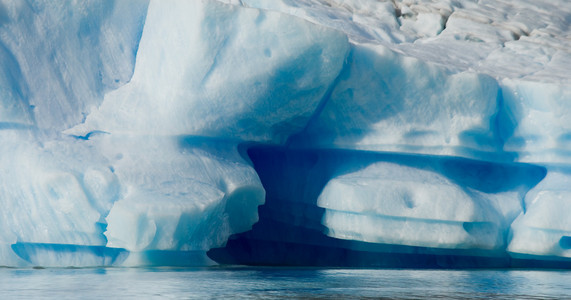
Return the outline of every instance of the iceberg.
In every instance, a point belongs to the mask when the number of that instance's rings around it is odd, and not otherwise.
[[[130,0],[47,3],[42,1],[0,2],[0,200],[0,266],[20,267],[155,266],[201,266],[223,264],[340,266],[361,267],[571,267],[571,224],[567,218],[571,205],[571,105],[569,24],[571,5],[564,1],[509,2],[328,0],[213,0],[185,1]]]

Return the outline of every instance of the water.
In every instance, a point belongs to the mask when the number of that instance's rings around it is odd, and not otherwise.
[[[571,299],[571,271],[505,270],[394,270],[342,269],[247,267],[212,267],[191,269],[155,268],[32,269],[0,269],[0,299],[44,299],[48,298],[67,299],[219,299],[296,299],[300,298],[319,299],[323,298],[332,299],[438,299]]]

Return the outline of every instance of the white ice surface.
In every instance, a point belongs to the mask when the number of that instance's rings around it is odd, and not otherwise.
[[[326,209],[322,222],[328,229],[328,235],[338,238],[365,242],[452,249],[497,249],[503,247],[503,233],[515,211],[521,211],[517,193],[501,193],[490,195],[464,188],[452,182],[447,178],[435,172],[389,163],[375,163],[359,171],[335,177],[328,182],[318,199],[318,205]],[[497,202],[512,203],[512,208],[505,210],[496,210]]]
[[[568,169],[552,169],[548,174],[544,180],[533,189],[529,191],[525,198],[525,213],[521,213],[511,226],[511,240],[507,249],[517,257],[523,255],[532,255],[552,257],[562,257],[571,258],[571,220],[569,217],[569,211],[571,211],[571,175]]]
[[[282,143],[292,134],[302,129],[339,72],[349,49],[347,38],[344,34],[297,18],[277,13],[222,5],[212,1],[184,2],[180,1],[150,3],[133,77],[130,83],[119,89],[106,95],[105,101],[87,117],[86,122],[65,132],[81,136],[95,129],[115,133],[143,133],[155,135],[187,134],[225,138]]]
[[[0,48],[2,67],[0,78],[0,95],[7,92],[17,102],[22,115],[21,122],[35,125],[42,133],[51,136],[56,132],[80,123],[90,108],[101,104],[104,92],[117,88],[130,80],[134,67],[136,51],[145,17],[147,1],[137,0],[103,2],[97,1],[85,1],[76,3],[60,2],[56,3],[37,1],[0,1]],[[4,86],[3,77],[9,79],[9,86]],[[5,122],[2,117],[3,107],[0,111],[0,122]]]
[[[378,0],[280,0],[274,1],[243,0],[239,1],[221,1],[278,11],[293,15],[345,32],[353,41],[379,43],[398,51],[425,61],[431,61],[462,70],[470,69],[496,77],[521,78],[533,81],[568,83],[568,73],[560,62],[570,63],[570,48],[569,16],[571,12],[571,5],[565,0],[551,1],[547,0],[533,1],[526,0],[512,1],[486,1],[457,0],[453,1],[409,0],[400,1]]]
[[[338,83],[333,90],[329,100],[321,112],[308,127],[307,131],[312,137],[310,142],[311,146],[350,148],[366,150],[423,153],[427,154],[450,155],[484,158],[502,155],[502,147],[494,120],[499,110],[497,98],[499,86],[492,77],[471,72],[453,73],[436,65],[424,62],[415,58],[400,55],[383,46],[363,45],[354,45],[348,68],[342,74]]]

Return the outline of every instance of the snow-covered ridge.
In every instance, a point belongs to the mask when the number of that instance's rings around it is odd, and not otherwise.
[[[14,266],[175,265],[204,265],[216,263],[305,264],[369,266],[509,266],[536,260],[565,261],[571,257],[571,225],[567,221],[571,174],[571,78],[567,70],[571,65],[571,5],[563,1],[328,1],[322,0],[140,1],[135,0],[100,3],[0,2],[0,167],[0,203],[4,209],[0,214],[0,265]]]
[[[369,0],[355,1],[333,0],[295,0],[261,1],[254,0],[228,1],[220,0],[238,5],[274,10],[293,15],[344,32],[356,42],[380,43],[404,54],[460,70],[471,70],[500,78],[522,78],[532,81],[568,83],[568,73],[564,66],[570,63],[571,45],[571,34],[569,30],[569,19],[571,9],[565,1],[473,1],[469,0],[443,1],[415,0],[395,1]]]

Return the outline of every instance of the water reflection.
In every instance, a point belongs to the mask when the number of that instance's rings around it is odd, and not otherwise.
[[[303,298],[316,299],[322,298],[401,299],[488,299],[559,299],[571,296],[571,272],[563,271],[485,270],[384,270],[350,269],[221,267],[183,269],[170,268],[134,269],[124,268],[62,269],[0,269],[0,291],[3,299],[83,298],[88,299],[114,298],[129,299],[139,298],[214,299],[226,298],[263,299]]]

